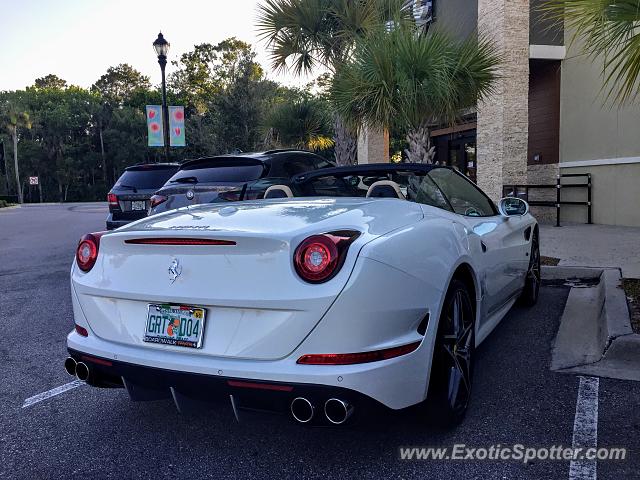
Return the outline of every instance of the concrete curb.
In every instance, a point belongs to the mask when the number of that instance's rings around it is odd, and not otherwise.
[[[606,292],[606,305],[607,327],[609,342],[619,337],[633,334],[628,306],[624,291],[621,286],[621,273],[616,269],[605,269],[603,272],[603,281]]]
[[[54,202],[32,203],[23,203],[20,207],[27,208],[31,208],[51,206],[71,206],[69,207],[78,206],[102,206],[107,207],[109,203],[102,201],[97,201],[95,202]]]
[[[600,277],[603,270],[602,268],[586,267],[560,266],[541,266],[541,272],[542,278],[546,280],[562,280],[585,279],[595,279]]]
[[[604,354],[603,358],[597,362],[557,371],[561,373],[566,373],[579,374],[626,380],[640,381],[640,334],[632,334],[616,338],[610,345]]]
[[[576,373],[622,379],[640,381],[640,335],[634,334],[631,326],[629,312],[624,292],[620,286],[621,274],[618,269],[601,269],[578,267],[543,267],[543,278],[552,279],[599,279],[595,286],[588,287],[574,286],[570,291],[553,348],[551,366],[552,370],[565,373]]]
[[[558,370],[596,362],[601,359],[608,342],[608,337],[606,329],[605,294],[604,283],[600,281],[596,286],[583,288],[572,287],[569,293],[552,352],[551,370]],[[601,278],[602,270],[599,270],[599,278]]]
[[[21,205],[17,204],[19,205],[8,206],[10,207],[4,207],[0,208],[0,212],[4,211],[11,210],[19,208],[21,208]]]

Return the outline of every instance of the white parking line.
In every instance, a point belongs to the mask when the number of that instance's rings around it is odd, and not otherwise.
[[[22,408],[28,407],[45,400],[58,395],[75,388],[85,385],[85,382],[79,380],[75,380],[68,383],[28,398],[23,402]]]
[[[598,401],[599,379],[596,377],[579,377],[580,380],[577,399],[573,435],[573,448],[597,448]],[[570,464],[569,480],[596,480],[597,476],[597,464],[596,460],[572,460]]]

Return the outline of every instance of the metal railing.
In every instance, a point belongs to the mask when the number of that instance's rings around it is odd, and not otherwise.
[[[592,194],[591,189],[592,185],[590,173],[581,173],[579,174],[563,174],[557,175],[556,185],[540,184],[534,184],[520,185],[516,184],[503,186],[503,196],[514,196],[525,199],[531,206],[552,207],[556,207],[556,226],[560,227],[560,214],[562,205],[574,205],[587,207],[587,223],[592,225]],[[565,189],[576,189],[579,188],[587,188],[587,201],[570,201],[561,199],[561,191]],[[556,189],[556,200],[529,200],[529,191],[532,189]],[[586,183],[575,183],[563,184],[561,179],[568,178],[582,178],[586,178]]]

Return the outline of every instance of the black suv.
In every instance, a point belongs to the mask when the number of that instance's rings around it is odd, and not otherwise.
[[[106,224],[108,230],[114,229],[136,220],[146,217],[150,207],[150,197],[179,169],[179,164],[169,163],[159,163],[155,164],[144,164],[127,167],[108,194],[109,213]]]
[[[180,168],[151,199],[151,214],[157,213],[189,205],[207,203],[263,198],[266,190],[269,186],[279,184],[289,185],[292,176],[314,170],[336,166],[333,162],[307,151],[287,149],[253,153],[247,153],[200,158],[183,163]]]

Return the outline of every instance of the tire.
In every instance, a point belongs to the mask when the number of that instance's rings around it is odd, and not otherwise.
[[[526,306],[532,306],[536,304],[538,300],[541,280],[541,268],[538,231],[535,229],[532,237],[530,259],[525,282],[525,285],[520,297],[520,303]]]
[[[440,318],[432,362],[428,397],[425,406],[427,423],[446,428],[452,428],[461,423],[465,416],[470,401],[473,372],[474,343],[475,339],[474,330],[474,305],[466,285],[457,279],[453,279],[446,294]]]

